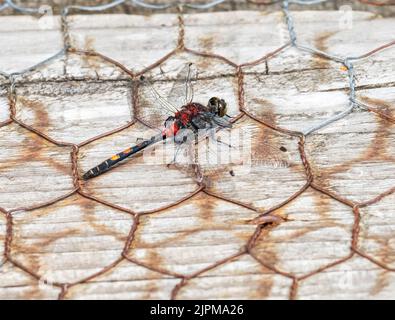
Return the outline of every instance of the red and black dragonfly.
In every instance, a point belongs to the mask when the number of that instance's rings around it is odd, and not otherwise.
[[[135,145],[130,147],[123,151],[114,155],[88,171],[83,175],[83,179],[86,180],[96,177],[106,172],[114,167],[120,162],[132,156],[146,148],[156,143],[164,140],[171,139],[178,144],[184,143],[191,139],[191,133],[196,137],[200,130],[209,130],[217,128],[231,128],[231,119],[227,114],[227,104],[223,99],[216,97],[211,97],[206,105],[193,101],[192,72],[192,64],[188,63],[179,73],[177,79],[183,79],[181,83],[176,80],[170,92],[168,99],[164,99],[144,77],[140,78],[142,82],[149,86],[155,102],[172,115],[165,120],[163,129],[158,134]],[[175,105],[172,100],[180,101],[182,99],[179,106]]]

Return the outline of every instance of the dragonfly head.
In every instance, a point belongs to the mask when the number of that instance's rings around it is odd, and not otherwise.
[[[225,100],[217,98],[218,97],[212,97],[208,102],[208,107],[210,111],[218,116],[222,117],[226,115],[227,111],[227,105],[225,101]]]

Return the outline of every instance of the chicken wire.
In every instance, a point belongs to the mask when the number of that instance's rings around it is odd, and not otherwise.
[[[361,216],[360,209],[378,202],[395,191],[395,187],[368,201],[362,202],[351,201],[327,190],[316,184],[305,149],[306,137],[356,111],[375,113],[389,122],[394,123],[395,118],[361,101],[356,98],[356,82],[354,62],[379,54],[383,50],[395,45],[395,41],[384,44],[360,56],[336,56],[298,43],[298,34],[295,32],[290,4],[308,5],[322,3],[328,0],[315,0],[307,1],[297,0],[281,2],[282,8],[289,34],[289,41],[285,44],[255,61],[238,64],[220,55],[197,51],[187,48],[184,43],[185,34],[183,13],[185,8],[205,10],[221,4],[226,0],[216,0],[198,4],[177,2],[162,4],[149,3],[141,0],[118,0],[104,5],[90,6],[71,5],[64,8],[62,12],[62,31],[64,46],[62,50],[53,56],[27,69],[10,74],[0,71],[1,75],[7,79],[10,118],[0,124],[0,128],[10,125],[14,123],[41,137],[57,146],[70,148],[72,175],[74,190],[62,196],[44,203],[28,207],[21,207],[8,210],[0,207],[0,212],[6,217],[6,230],[3,265],[7,262],[45,284],[51,285],[60,289],[59,299],[65,298],[70,288],[89,282],[114,268],[122,262],[127,261],[170,277],[179,279],[179,283],[173,288],[170,298],[175,299],[181,289],[191,280],[209,271],[244,255],[249,255],[265,267],[275,273],[292,280],[292,285],[289,291],[289,299],[296,298],[300,282],[327,269],[343,263],[357,255],[372,262],[384,270],[393,272],[395,270],[360,250],[358,242]],[[73,54],[84,56],[94,56],[102,59],[127,74],[133,82],[137,83],[140,77],[161,64],[179,52],[186,52],[193,55],[219,60],[235,69],[238,87],[239,116],[235,119],[235,123],[242,117],[248,117],[268,128],[297,139],[300,157],[305,171],[306,179],[304,186],[283,202],[262,213],[259,209],[247,203],[239,202],[208,190],[203,181],[198,180],[195,191],[185,197],[158,209],[139,212],[125,208],[86,193],[81,181],[78,159],[80,148],[101,139],[122,131],[133,126],[137,123],[145,123],[135,115],[132,121],[116,129],[96,136],[78,144],[57,140],[18,119],[16,115],[16,104],[18,97],[16,91],[17,77],[39,69],[57,58]],[[13,238],[13,214],[19,211],[30,211],[46,207],[75,195],[75,194],[108,207],[128,213],[132,216],[133,223],[120,257],[112,263],[89,277],[73,283],[63,283],[49,282],[16,260],[11,253]],[[253,235],[239,252],[200,270],[190,275],[167,271],[157,266],[148,265],[126,255],[131,247],[141,216],[165,211],[190,199],[200,193],[243,207],[256,213],[255,221],[257,226]],[[290,47],[306,53],[339,63],[348,71],[348,94],[349,102],[343,111],[301,132],[281,128],[254,115],[245,108],[244,85],[244,68],[264,64],[273,57],[277,56]],[[297,276],[291,273],[285,272],[267,264],[252,251],[264,228],[283,222],[281,218],[272,213],[285,206],[301,196],[309,187],[351,208],[354,215],[349,255],[302,276]],[[174,6],[178,11],[178,43],[176,48],[165,56],[137,73],[111,58],[93,50],[81,50],[72,46],[69,33],[68,18],[69,14],[74,11],[91,12],[100,12],[126,3],[154,10],[163,10]],[[0,11],[9,8],[25,14],[41,13],[38,8],[21,7],[10,0],[6,0],[0,7]],[[139,108],[139,86],[133,87],[132,100],[135,109]],[[365,1],[360,3],[382,6],[388,2]],[[264,6],[273,3],[268,1],[249,1]],[[196,175],[199,170],[198,165],[195,169]]]

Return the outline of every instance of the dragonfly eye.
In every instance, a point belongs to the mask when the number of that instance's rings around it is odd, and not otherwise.
[[[208,107],[210,111],[211,112],[221,117],[225,116],[227,111],[227,105],[225,101],[216,97],[211,97],[208,103]]]
[[[221,99],[220,101],[219,116],[222,117],[226,115],[227,111],[227,105],[225,101],[226,100]]]

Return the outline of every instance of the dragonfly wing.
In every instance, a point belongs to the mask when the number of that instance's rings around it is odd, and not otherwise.
[[[196,116],[191,120],[193,127],[198,129],[199,130],[210,128],[212,127],[212,125],[208,120],[208,118],[204,115],[200,115]]]
[[[152,99],[156,102],[157,105],[159,105],[169,113],[169,115],[173,114],[179,111],[176,106],[171,103],[166,99],[158,92],[154,86],[147,78],[143,77],[140,78],[142,84],[144,88],[148,89]]]
[[[173,105],[178,106],[182,106],[192,102],[194,93],[193,89],[192,82],[196,80],[197,76],[197,70],[192,63],[186,63],[178,73],[175,81],[173,85],[167,98],[169,102]]]
[[[212,117],[212,121],[217,125],[220,127],[226,128],[230,128],[232,127],[232,123],[228,120],[223,117],[220,117],[215,115],[213,116]]]
[[[208,128],[213,128],[217,127],[226,128],[231,128],[232,124],[229,120],[224,117],[220,117],[211,113],[207,112],[204,112],[199,115],[194,118],[196,118],[196,122],[199,123],[199,129]]]
[[[138,105],[135,111],[135,118],[141,122],[145,125],[152,128],[163,128],[164,122],[169,116],[173,116],[176,111],[176,108],[166,101],[158,92],[148,80],[144,79],[141,83],[139,91],[138,100]]]

